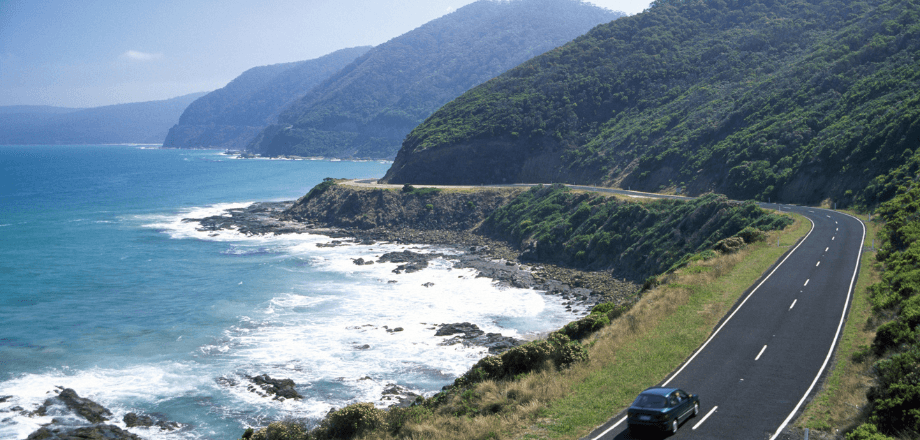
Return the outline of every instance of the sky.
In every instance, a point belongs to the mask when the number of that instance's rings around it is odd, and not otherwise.
[[[313,59],[343,48],[381,44],[474,1],[470,0],[177,0],[0,0],[0,105],[47,105],[63,107],[92,107],[122,103],[158,100],[221,88],[245,70],[257,66]],[[651,0],[590,0],[595,5],[633,15],[647,9]]]

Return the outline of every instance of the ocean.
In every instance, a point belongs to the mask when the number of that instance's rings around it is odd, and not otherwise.
[[[453,268],[450,259],[436,259],[427,269],[411,274],[392,274],[396,264],[353,265],[352,258],[374,259],[384,252],[408,249],[451,254],[458,251],[418,245],[377,244],[318,247],[332,239],[320,235],[246,236],[232,231],[202,232],[184,218],[201,218],[255,202],[297,199],[325,177],[371,178],[382,176],[391,163],[314,160],[240,160],[212,150],[168,150],[128,145],[89,146],[0,146],[0,439],[23,439],[54,417],[75,419],[59,409],[44,416],[29,415],[60,387],[70,388],[112,410],[111,424],[126,428],[121,418],[130,411],[182,424],[178,431],[160,431],[157,427],[128,429],[148,439],[238,439],[246,427],[260,427],[276,419],[299,418],[315,422],[331,409],[366,400],[385,407],[380,394],[393,383],[427,396],[435,393],[488,353],[483,348],[439,345],[446,337],[434,337],[436,323],[472,322],[485,331],[524,338],[560,327],[578,317],[563,307],[562,299],[533,290],[502,287],[468,269]],[[277,401],[250,391],[247,376],[263,375],[293,380],[304,399]]]

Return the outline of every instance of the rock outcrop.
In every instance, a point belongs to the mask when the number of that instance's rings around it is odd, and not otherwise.
[[[276,379],[272,378],[266,374],[256,376],[246,376],[253,383],[247,388],[251,391],[266,397],[273,396],[273,400],[298,399],[303,398],[296,390],[296,385],[292,379]]]
[[[439,345],[449,345],[462,344],[468,346],[479,346],[488,348],[490,354],[498,354],[516,346],[523,344],[526,341],[510,337],[504,336],[498,333],[486,333],[479,328],[476,324],[472,324],[468,322],[463,323],[441,324],[434,336],[448,336],[457,335],[445,340]]]

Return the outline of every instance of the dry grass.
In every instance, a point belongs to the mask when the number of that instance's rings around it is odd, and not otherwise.
[[[866,288],[880,280],[880,271],[875,258],[876,252],[867,250],[863,253],[858,281],[842,338],[835,355],[834,364],[826,382],[822,389],[806,407],[803,413],[796,422],[796,427],[815,429],[831,433],[844,432],[856,426],[863,421],[865,406],[867,402],[866,393],[872,385],[872,379],[867,373],[875,359],[867,352],[874,338],[876,328]],[[877,225],[863,219],[867,227],[866,241],[865,246],[869,247],[875,238]]]
[[[796,240],[808,232],[811,223],[797,216],[796,223],[785,231],[770,233],[767,242],[749,246],[737,253],[692,263],[674,274],[666,276],[662,285],[647,292],[632,309],[586,341],[590,361],[556,372],[551,365],[511,381],[489,381],[481,383],[468,392],[454,395],[449,400],[432,411],[428,409],[413,422],[403,427],[399,434],[377,432],[366,435],[365,439],[505,439],[528,438],[574,438],[582,436],[627,405],[638,391],[659,382],[699,346],[734,303]]]

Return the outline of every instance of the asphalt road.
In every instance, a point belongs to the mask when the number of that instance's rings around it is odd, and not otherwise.
[[[686,421],[671,439],[775,439],[815,393],[830,363],[842,332],[857,277],[866,229],[861,221],[849,215],[826,209],[760,203],[765,208],[794,212],[810,219],[814,227],[772,270],[745,293],[704,344],[679,368],[658,385],[676,387],[700,395],[701,411],[699,415]],[[585,438],[591,440],[632,439],[625,422],[625,408],[611,408],[612,418]],[[575,189],[612,193],[635,197],[678,198],[683,197],[586,186],[567,185]],[[528,184],[496,186],[533,186]]]
[[[727,439],[774,439],[802,408],[815,391],[829,364],[843,328],[857,274],[865,233],[863,223],[854,217],[833,211],[813,208],[782,206],[783,210],[800,214],[813,221],[813,229],[757,286],[745,294],[708,340],[676,371],[659,385],[678,387],[701,396],[701,414],[685,422],[672,438]],[[616,415],[585,439],[632,439],[625,424],[625,408],[610,408]],[[777,205],[761,204],[765,207],[777,209]]]

